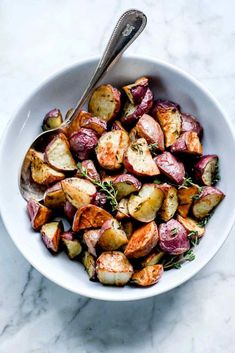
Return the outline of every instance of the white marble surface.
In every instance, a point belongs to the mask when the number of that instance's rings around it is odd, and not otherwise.
[[[153,299],[129,303],[117,303],[101,302],[80,297],[65,290],[48,281],[29,265],[15,247],[0,223],[0,237],[1,241],[0,256],[0,353],[41,353],[114,352],[209,353],[235,353],[235,338],[234,334],[235,322],[235,270],[234,263],[235,243],[233,231],[224,246],[208,266],[190,281],[177,289]],[[129,53],[134,53],[155,56],[175,64],[189,72],[202,82],[219,100],[228,112],[231,120],[235,123],[235,70],[234,66],[235,48],[235,2],[231,0],[224,1],[218,0],[124,0],[23,0],[19,1],[1,0],[0,5],[0,126],[2,130],[17,107],[40,82],[52,73],[82,58],[100,54],[116,20],[123,10],[134,7],[144,10],[149,18],[148,27],[139,40],[130,48]]]

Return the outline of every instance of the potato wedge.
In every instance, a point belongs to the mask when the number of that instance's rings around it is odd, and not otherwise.
[[[40,231],[42,239],[42,240],[47,249],[53,253],[58,253],[61,235],[64,231],[63,227],[63,223],[60,221],[52,221],[54,222],[47,223],[43,225]]]
[[[100,136],[101,135],[105,132],[107,131],[107,125],[106,121],[105,121],[100,118],[92,116],[88,118],[84,117],[86,116],[84,114],[81,119],[80,117],[80,124],[81,128],[91,129],[92,130],[97,134]]]
[[[32,198],[28,200],[27,205],[27,210],[31,223],[33,229],[35,230],[39,230],[41,227],[43,225],[48,221],[52,214],[52,211],[45,206],[41,205],[39,202]]]
[[[96,250],[96,246],[100,237],[100,229],[90,229],[92,230],[85,231],[83,235],[83,239],[86,245],[87,245],[88,251],[91,254],[95,257],[97,257]]]
[[[115,118],[120,109],[121,105],[120,95],[121,96],[120,92],[109,84],[105,85],[102,85],[97,88],[96,88],[91,97],[88,106],[88,111],[97,117],[99,117],[103,120],[107,122],[114,118]]]
[[[196,155],[201,155],[202,153],[202,145],[196,132],[189,131],[182,134],[171,146],[171,152],[176,153],[186,153]]]
[[[139,221],[147,223],[154,220],[156,217],[156,215],[162,204],[164,198],[164,194],[157,184],[144,184],[140,191],[139,191],[138,195],[131,195],[128,202],[128,206],[129,214],[134,218]]]
[[[184,164],[169,152],[164,151],[161,155],[159,155],[153,159],[156,163],[161,172],[167,176],[170,179],[177,184],[182,184],[183,181],[185,176],[185,171]]]
[[[82,264],[83,264],[88,275],[90,280],[93,281],[96,279],[96,263],[95,259],[92,254],[91,254],[87,251],[86,250],[83,254],[82,259]]]
[[[165,254],[164,252],[159,250],[156,250],[151,253],[145,258],[144,259],[141,263],[141,265],[143,268],[147,266],[152,266],[158,264]]]
[[[178,207],[178,202],[177,189],[173,186],[170,185],[166,183],[163,184],[158,187],[163,191],[164,195],[164,198],[159,214],[162,220],[164,220],[166,222],[171,219],[174,215]]]
[[[132,173],[138,176],[154,176],[160,174],[159,170],[150,153],[147,142],[144,138],[140,138],[134,142],[132,142],[125,152],[123,162],[125,167],[129,173]]]
[[[129,142],[129,138],[127,133],[121,130],[114,130],[109,132],[105,133],[100,137],[96,150],[97,159],[101,167],[105,169],[111,170],[115,170],[119,169],[122,165],[124,152],[128,146]]]
[[[188,214],[190,209],[193,202],[193,198],[198,194],[200,189],[196,185],[192,185],[192,186],[186,188],[182,188],[178,190],[178,197],[179,205],[177,210],[179,214],[183,217],[187,217]]]
[[[72,221],[77,210],[77,208],[73,206],[70,202],[66,200],[64,207],[64,212],[65,216],[69,219],[68,220]]]
[[[161,150],[159,151],[164,151],[165,147],[164,146],[164,135],[162,130],[161,127],[157,121],[153,119],[150,115],[146,114],[144,114],[138,121],[135,127],[138,136],[146,139],[147,143],[156,145],[156,149]]]
[[[95,181],[101,181],[100,176],[95,166],[93,161],[91,160],[83,160],[80,165],[78,163],[78,170],[75,176],[78,177],[82,177],[81,170],[82,169],[84,168],[86,170],[88,177],[94,180]]]
[[[44,195],[44,205],[47,207],[54,209],[60,209],[64,207],[66,200],[64,192],[61,185],[61,182],[57,182],[56,184],[47,189]]]
[[[47,113],[43,119],[42,130],[45,131],[52,129],[57,128],[62,124],[63,120],[62,115],[59,109],[55,108]]]
[[[195,117],[191,115],[186,113],[182,113],[181,116],[181,133],[192,131],[192,132],[196,132],[200,138],[202,135],[203,131],[202,127]]]
[[[74,216],[73,227],[72,226],[73,231],[77,232],[82,229],[95,228],[101,228],[105,221],[109,219],[113,219],[112,215],[110,214],[106,211],[101,208],[94,205],[87,205],[89,206],[84,206],[79,209],[78,210]]]
[[[163,273],[163,266],[159,264],[156,265],[148,266],[144,268],[141,270],[135,271],[131,279],[131,283],[142,287],[150,286],[157,283],[162,275]]]
[[[186,251],[190,249],[190,243],[188,237],[188,233],[187,231],[181,223],[174,219],[172,219],[165,223],[160,224],[159,229],[159,239],[160,237],[159,244],[161,249],[166,252],[172,255],[180,255],[186,252]]]
[[[102,284],[109,285],[124,286],[130,279],[133,273],[133,268],[129,261],[123,253],[118,251],[108,251],[101,254],[97,260],[96,267],[97,276],[99,280]]]
[[[130,239],[124,252],[125,255],[129,258],[137,258],[142,257],[148,255],[151,251],[157,244],[159,239],[158,230],[156,223],[154,221],[142,226],[136,230],[135,230]]]
[[[49,185],[65,178],[64,174],[55,170],[49,166],[49,165],[44,162],[44,156],[42,153],[32,150],[31,151],[31,156],[32,160],[31,165],[31,175],[34,182],[39,184],[48,186]]]
[[[185,218],[179,215],[177,215],[177,219],[184,227],[189,233],[192,232],[196,232],[196,234],[199,238],[202,237],[205,231],[205,229],[204,227],[200,227],[197,222],[193,219],[188,217]]]
[[[126,94],[129,100],[133,105],[140,104],[145,95],[146,92],[148,88],[149,82],[148,78],[146,77],[141,77],[132,84],[127,85],[123,87],[122,88]]]
[[[93,153],[98,142],[98,139],[96,134],[93,130],[84,128],[81,128],[80,130],[70,135],[69,143],[70,143],[71,150],[75,153],[78,158],[78,159],[83,160],[88,159],[92,154]]]
[[[71,177],[73,178],[67,178],[62,181],[61,184],[67,200],[71,203],[74,207],[79,208],[83,206],[87,205],[91,203],[92,199],[96,192],[96,188],[90,181],[75,177]]]
[[[199,181],[202,185],[209,186],[210,186],[214,185],[217,180],[216,178],[216,174],[218,169],[218,156],[216,155],[203,155],[199,160],[194,167],[194,171],[195,179]]]
[[[131,174],[122,174],[113,180],[113,185],[115,189],[117,192],[117,197],[116,197],[118,201],[132,193],[137,191],[140,190],[141,186],[141,182]]]
[[[103,250],[108,251],[117,250],[122,246],[126,244],[127,244],[128,240],[125,233],[120,224],[116,219],[110,219],[105,222],[101,228],[100,232],[100,236],[98,242],[98,244]]]
[[[80,130],[81,126],[81,121],[85,121],[93,117],[93,115],[87,112],[82,110],[74,118],[71,124],[69,125],[68,130],[68,135],[71,136],[74,132],[78,132]],[[73,109],[69,109],[67,113],[66,112],[66,116],[65,120],[72,114],[74,110]]]
[[[61,240],[66,252],[68,256],[71,260],[76,258],[82,251],[82,247],[78,239],[76,239],[73,232],[71,231],[67,231],[69,232],[64,232],[61,236]]]
[[[165,141],[165,145],[166,147],[170,147],[177,139],[180,135],[181,129],[181,114],[178,105],[172,102],[163,100],[158,100],[155,105],[152,112],[152,116],[158,121],[164,133]]]
[[[64,172],[69,171],[73,171],[77,170],[76,163],[74,160],[70,151],[70,148],[69,143],[65,135],[61,133],[57,134],[59,135],[56,135],[46,148],[44,158],[45,158],[45,162],[49,164],[52,168],[54,168],[59,171]]]
[[[203,191],[198,199],[194,201],[192,208],[192,210],[193,214],[196,218],[201,219],[209,215],[212,211],[223,199],[225,195],[217,188],[209,186],[203,188]]]
[[[122,198],[124,199],[121,199],[118,205],[118,210],[115,217],[116,217],[117,220],[121,220],[130,218],[130,217],[128,209],[128,201],[130,201],[126,198]]]

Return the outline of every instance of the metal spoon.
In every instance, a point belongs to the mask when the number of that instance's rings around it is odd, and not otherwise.
[[[58,128],[43,132],[39,135],[31,145],[24,158],[22,165],[20,174],[19,187],[21,194],[25,200],[29,200],[29,198],[33,198],[39,201],[42,200],[46,187],[35,183],[31,180],[30,165],[31,164],[29,150],[34,149],[40,151],[43,149],[42,147],[47,145],[52,138],[65,127],[69,126],[92,92],[92,91],[98,82],[111,67],[115,64],[122,54],[139,35],[142,32],[146,25],[147,21],[146,15],[140,11],[133,9],[127,11],[121,16],[116,25],[108,43],[95,71],[93,76],[82,96],[78,102],[73,112],[63,124]]]

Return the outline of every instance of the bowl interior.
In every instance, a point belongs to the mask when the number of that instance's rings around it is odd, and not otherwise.
[[[123,288],[106,287],[89,281],[87,275],[79,263],[69,261],[66,255],[52,256],[41,243],[40,234],[32,231],[26,212],[26,203],[22,198],[18,189],[18,176],[22,160],[28,147],[40,131],[42,118],[48,110],[57,107],[64,113],[76,103],[77,99],[82,93],[97,63],[97,60],[91,60],[76,65],[60,73],[49,80],[33,93],[17,113],[10,124],[2,142],[0,161],[1,166],[0,199],[1,212],[3,220],[10,235],[18,248],[31,264],[44,275],[61,286],[80,294],[98,299],[111,300],[132,300],[148,297],[162,293],[182,283],[191,277],[203,267],[212,257],[223,243],[231,228],[234,220],[235,202],[234,193],[235,185],[231,181],[231,175],[235,175],[235,164],[231,163],[235,154],[235,147],[233,135],[223,113],[215,101],[198,83],[176,68],[154,60],[130,57],[123,57],[115,67],[108,73],[103,81],[118,87],[131,82],[142,75],[150,76],[155,98],[165,98],[179,103],[183,111],[191,113],[198,117],[204,128],[204,153],[217,153],[220,157],[221,180],[218,185],[225,193],[226,197],[208,224],[205,236],[195,251],[196,257],[195,261],[184,264],[180,270],[173,270],[165,273],[158,284],[149,288],[132,288],[127,286]]]

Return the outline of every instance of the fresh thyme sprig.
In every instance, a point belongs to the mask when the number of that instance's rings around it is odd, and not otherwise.
[[[207,226],[206,225],[209,221],[212,216],[213,212],[211,212],[208,216],[204,217],[199,223],[198,221],[198,226],[203,227]]]
[[[178,256],[172,256],[170,260],[163,264],[164,270],[167,270],[172,268],[179,269],[184,262],[187,261],[193,261],[195,258],[195,256],[192,249],[191,249],[187,251],[183,256],[179,258]]]
[[[191,246],[193,246],[194,247],[198,245],[199,243],[198,231],[191,231],[188,235],[188,237],[190,241]]]
[[[202,191],[202,187],[199,186],[193,182],[191,177],[185,177],[182,184],[178,187],[179,189],[191,187],[189,186],[196,186],[199,190],[200,194]]]
[[[150,151],[153,155],[156,155],[157,154],[158,144],[156,143],[152,143],[154,144],[149,144],[148,147]]]
[[[88,175],[88,172],[86,168],[81,165],[81,163],[78,163],[77,166],[79,168],[81,175],[82,176],[91,182],[95,185],[100,188],[101,191],[105,193],[106,197],[109,202],[112,209],[112,211],[114,211],[118,209],[118,203],[116,198],[117,196],[117,191],[114,189],[112,181],[106,181],[102,182],[95,180]]]

